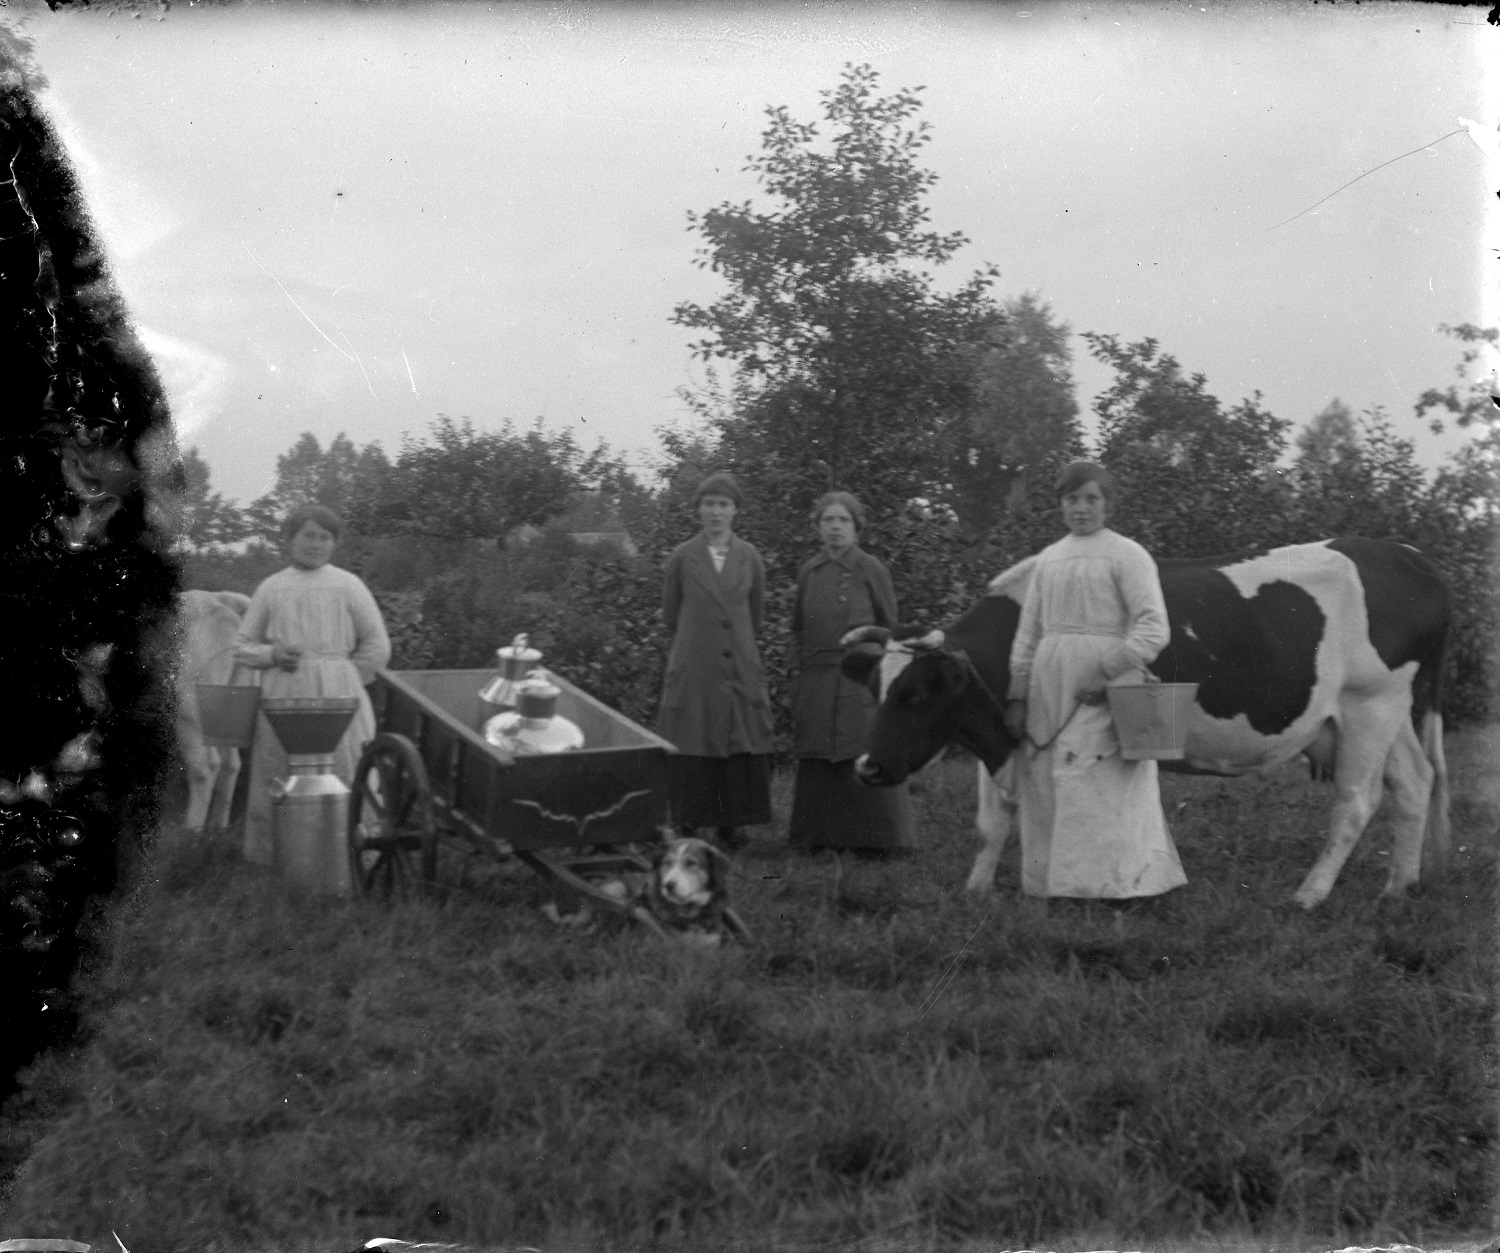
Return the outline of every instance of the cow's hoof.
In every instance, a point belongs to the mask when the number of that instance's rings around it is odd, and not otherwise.
[[[1327,894],[1313,889],[1303,888],[1298,890],[1293,899],[1295,904],[1305,911],[1311,911],[1323,902]]]
[[[972,877],[966,882],[965,889],[967,894],[975,896],[988,896],[994,892],[994,881],[990,879]]]
[[[1414,883],[1403,887],[1393,888],[1388,887],[1381,892],[1376,901],[1376,910],[1391,910],[1403,907],[1410,903],[1421,894],[1420,886]]]

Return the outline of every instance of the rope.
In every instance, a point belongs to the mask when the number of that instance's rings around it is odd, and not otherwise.
[[[1048,740],[1041,744],[1037,744],[1028,733],[1023,731],[1022,741],[1032,746],[1034,752],[1044,751],[1056,741],[1071,722],[1085,702],[1077,701],[1067,717]],[[950,655],[962,658],[970,676],[998,707],[1005,708],[995,696],[982,676],[966,653],[955,650]]]
[[[1077,700],[1068,716],[1049,739],[1044,743],[1038,744],[1033,740],[1028,732],[1023,733],[1023,739],[1031,745],[1034,753],[1038,753],[1051,747],[1066,729],[1076,714],[1083,706],[1085,702]]]

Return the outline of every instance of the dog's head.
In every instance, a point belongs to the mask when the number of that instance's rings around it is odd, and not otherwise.
[[[654,895],[675,914],[697,914],[707,911],[724,900],[727,894],[727,868],[730,861],[723,852],[706,841],[696,838],[681,838],[670,841],[663,850],[657,863],[653,880]]]

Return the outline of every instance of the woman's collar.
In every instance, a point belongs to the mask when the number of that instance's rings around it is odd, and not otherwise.
[[[833,562],[849,568],[860,553],[859,546],[857,540],[836,556],[829,553],[826,548],[821,546],[815,563],[820,565],[826,562]]]

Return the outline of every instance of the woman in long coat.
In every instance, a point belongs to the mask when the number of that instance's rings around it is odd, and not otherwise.
[[[375,735],[375,718],[365,687],[390,659],[390,645],[385,625],[371,592],[355,574],[329,564],[343,527],[333,511],[311,504],[292,511],[283,527],[293,564],[263,581],[256,589],[236,637],[235,661],[262,671],[262,697],[358,697],[360,705],[334,755],[334,771],[345,784],[351,784],[362,747]],[[263,714],[258,719],[252,754],[243,849],[245,858],[265,865],[274,862],[270,781],[288,776],[288,758]]]
[[[735,479],[724,472],[707,476],[695,492],[694,506],[704,529],[672,552],[664,572],[663,615],[672,639],[656,729],[680,750],[671,767],[671,795],[674,823],[684,829],[714,828],[722,843],[735,847],[741,840],[737,828],[770,823],[769,756],[774,746],[769,698],[756,638],[764,616],[765,566],[756,548],[733,534],[733,520],[744,498]]]
[[[854,761],[862,753],[876,698],[867,686],[849,681],[840,671],[841,639],[846,632],[861,625],[896,626],[897,606],[891,579],[883,563],[858,547],[857,535],[865,523],[864,513],[857,499],[847,492],[830,492],[817,501],[810,516],[824,549],[800,569],[792,625],[792,647],[796,665],[795,744],[798,766],[789,844],[801,847],[890,851],[914,848],[913,820],[907,787],[873,788],[860,783],[853,772]]]
[[[1076,461],[1064,469],[1055,487],[1070,534],[1041,552],[1022,612],[1010,659],[1012,685],[1005,717],[1012,734],[1029,738],[1019,751],[1018,783],[1024,890],[1028,895],[1095,898],[1153,897],[1187,882],[1162,811],[1156,762],[1124,760],[1105,700],[1105,686],[1118,680],[1142,682],[1146,667],[1169,642],[1168,620],[1155,562],[1141,546],[1105,527],[1106,511],[1116,492],[1111,475],[1097,464]]]

